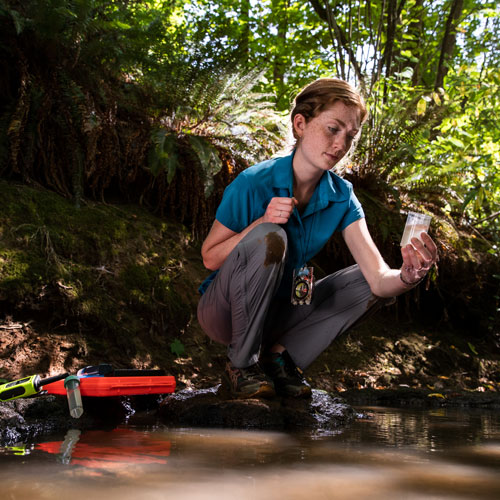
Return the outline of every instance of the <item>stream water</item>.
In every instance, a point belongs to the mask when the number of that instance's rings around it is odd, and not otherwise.
[[[366,407],[357,409],[360,417],[347,427],[337,432],[321,433],[296,433],[201,429],[172,429],[161,426],[147,426],[138,418],[110,431],[69,431],[64,435],[47,437],[42,440],[0,448],[0,499],[26,500],[45,499],[68,500],[179,499],[221,500],[280,499],[454,499],[475,498],[500,499],[500,412],[441,409],[425,410]]]

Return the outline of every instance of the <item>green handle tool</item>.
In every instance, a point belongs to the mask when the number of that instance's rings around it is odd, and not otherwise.
[[[19,398],[28,397],[39,393],[41,387],[57,381],[67,377],[68,373],[61,374],[51,377],[42,380],[39,375],[34,375],[0,385],[0,401],[7,401]]]

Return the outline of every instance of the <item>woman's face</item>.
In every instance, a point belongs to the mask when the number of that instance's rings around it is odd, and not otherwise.
[[[340,100],[307,122],[303,115],[297,114],[293,123],[296,133],[299,137],[296,154],[299,153],[299,158],[305,160],[309,166],[323,170],[328,170],[335,166],[345,155],[349,150],[353,141],[361,126],[360,111],[356,106],[348,106]]]

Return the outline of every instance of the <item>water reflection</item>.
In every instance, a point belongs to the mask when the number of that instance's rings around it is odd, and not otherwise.
[[[170,441],[163,439],[153,439],[151,434],[127,428],[120,428],[110,431],[87,431],[82,434],[80,430],[72,429],[67,432],[63,441],[50,441],[37,444],[34,449],[56,455],[58,461],[64,464],[80,465],[91,468],[100,469],[120,468],[124,465],[137,464],[165,464],[170,451]]]
[[[182,498],[206,500],[245,499],[347,499],[500,498],[500,415],[494,412],[437,410],[422,411],[381,408],[361,408],[359,419],[341,433],[322,434],[190,429],[143,428],[129,425],[111,431],[73,432],[42,442],[21,444],[0,450],[2,497],[26,500],[53,498],[88,499],[90,495],[108,500]]]
[[[446,451],[452,448],[481,443],[487,440],[500,439],[500,414],[493,412],[482,412],[478,410],[468,410],[440,409],[428,411],[418,411],[401,409],[397,411],[381,408],[364,408],[363,410],[368,417],[364,421],[367,425],[356,425],[347,435],[356,442],[364,442],[379,443],[385,446],[404,447],[430,452]]]

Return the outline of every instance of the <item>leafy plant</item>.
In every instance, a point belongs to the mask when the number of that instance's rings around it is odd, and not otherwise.
[[[170,345],[170,349],[172,353],[178,357],[182,357],[182,356],[185,352],[185,347],[183,343],[178,339],[174,339],[174,340]]]

